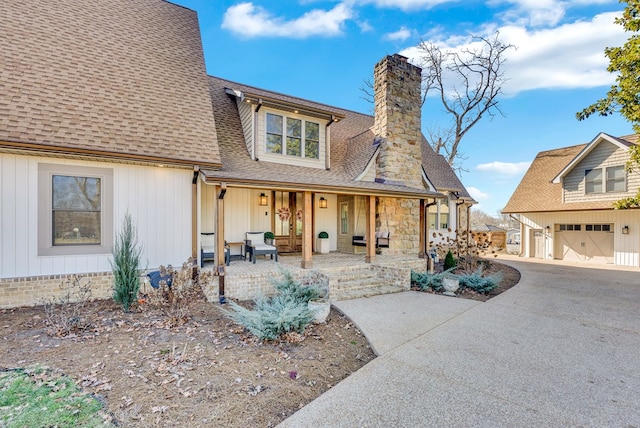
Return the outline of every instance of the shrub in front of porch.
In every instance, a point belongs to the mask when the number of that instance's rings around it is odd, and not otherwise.
[[[313,320],[313,314],[308,307],[309,300],[314,300],[326,294],[323,284],[319,282],[310,283],[303,285],[300,281],[296,281],[289,271],[283,271],[282,279],[272,281],[277,293],[271,297],[261,296],[254,300],[253,309],[246,308],[234,302],[229,301],[230,309],[226,312],[230,318],[244,327],[261,340],[276,340],[279,336],[291,332],[303,333],[305,329]]]

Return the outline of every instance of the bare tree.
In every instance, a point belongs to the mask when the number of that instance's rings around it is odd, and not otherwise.
[[[493,117],[496,113],[503,114],[498,105],[498,98],[507,79],[504,76],[502,66],[506,60],[505,52],[515,46],[503,43],[496,32],[492,38],[474,37],[474,40],[479,41],[479,45],[457,51],[451,50],[444,50],[430,42],[421,42],[418,47],[421,52],[420,64],[423,69],[423,88],[422,95],[424,104],[432,92],[436,94],[445,110],[452,118],[452,125],[437,136],[431,134],[429,142],[437,153],[444,155],[450,165],[454,165],[459,156],[459,148],[462,139],[472,127],[476,125],[485,114]]]
[[[472,37],[475,42],[472,46],[458,51],[443,49],[430,42],[422,42],[417,46],[420,52],[419,65],[423,68],[422,97],[423,106],[433,93],[438,97],[444,109],[452,118],[451,123],[428,130],[427,139],[435,152],[443,155],[451,166],[458,171],[462,170],[461,161],[465,159],[459,148],[462,139],[472,127],[476,125],[485,114],[492,117],[498,114],[503,115],[498,104],[498,98],[506,81],[502,67],[506,60],[505,53],[516,46],[503,43],[497,31],[492,38]],[[363,94],[362,98],[373,103],[373,84],[371,80],[366,80],[360,89]]]

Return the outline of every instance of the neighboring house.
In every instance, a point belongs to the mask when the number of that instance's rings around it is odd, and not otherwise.
[[[521,223],[521,254],[526,257],[611,264],[640,267],[640,209],[614,210],[611,204],[620,199],[635,195],[640,185],[640,174],[637,170],[631,173],[627,172],[625,165],[629,158],[628,148],[638,142],[638,134],[617,138],[600,132],[590,143],[541,152],[537,156],[502,212],[506,214],[519,214]]]
[[[332,251],[361,252],[368,262],[375,258],[375,231],[390,233],[390,244],[382,253],[422,255],[428,252],[430,232],[467,229],[468,209],[474,202],[443,157],[435,154],[420,132],[420,70],[398,55],[386,57],[376,67],[376,113],[374,117],[220,79],[206,75],[196,12],[161,0],[68,1],[63,6],[42,0],[27,3],[11,0],[0,9],[0,21],[13,23],[0,31],[0,307],[33,304],[60,293],[61,280],[72,273],[90,276],[96,297],[110,295],[110,257],[115,236],[125,213],[130,212],[137,225],[145,264],[151,269],[163,264],[179,265],[190,256],[199,257],[200,233],[215,232],[219,248],[226,240],[235,254],[248,231],[275,231],[279,252],[302,252],[302,267],[313,267],[314,238],[321,230],[329,233]],[[368,237],[365,248],[351,245],[354,234]],[[216,260],[216,272],[224,275],[224,259]]]

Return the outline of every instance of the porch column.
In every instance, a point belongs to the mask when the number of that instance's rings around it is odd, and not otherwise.
[[[216,202],[217,204],[217,209],[215,233],[216,240],[215,255],[216,272],[219,277],[219,303],[226,303],[225,292],[225,276],[226,272],[225,263],[225,255],[224,220],[224,197],[227,190],[226,183],[222,183],[215,188],[217,196]]]
[[[375,213],[376,205],[375,196],[371,195],[367,196],[366,213],[366,250],[365,263],[372,263],[375,259],[375,245],[376,241],[375,234]]]
[[[301,267],[304,269],[313,268],[312,253],[313,232],[312,217],[312,193],[306,190],[303,194],[303,208],[302,206],[303,216],[302,241],[302,256]]]
[[[425,208],[426,210],[425,204],[425,200],[420,198],[419,208],[420,212],[419,223],[419,249],[418,258],[425,258],[427,253],[426,246],[426,233]]]

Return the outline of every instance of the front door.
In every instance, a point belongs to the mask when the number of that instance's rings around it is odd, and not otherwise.
[[[276,237],[276,243],[278,252],[296,252],[302,250],[302,214],[303,194],[300,192],[288,192],[274,191],[274,212],[272,217],[274,220],[274,233]]]

